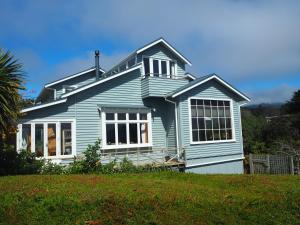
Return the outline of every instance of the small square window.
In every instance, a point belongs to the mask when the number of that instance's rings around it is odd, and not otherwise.
[[[230,106],[230,102],[228,101],[224,101],[224,105],[226,106]]]
[[[106,113],[106,120],[114,120],[115,118],[115,114],[113,113]]]
[[[126,113],[119,113],[117,114],[118,116],[118,120],[126,120]]]
[[[191,99],[191,105],[194,106],[196,105],[196,99]]]
[[[200,141],[206,141],[206,139],[205,130],[201,130],[200,129],[199,134]]]
[[[210,100],[204,100],[204,105],[206,106],[210,106]]]
[[[129,113],[129,120],[137,120],[137,114],[135,113]]]
[[[197,100],[197,105],[203,105],[203,100]]]
[[[140,120],[147,120],[147,114],[145,113],[140,113]]]
[[[193,138],[192,138],[194,142],[195,142],[199,141],[198,132],[197,130],[192,132]]]

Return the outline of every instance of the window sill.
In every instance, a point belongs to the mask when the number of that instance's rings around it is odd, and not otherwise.
[[[229,143],[233,143],[238,142],[234,139],[230,140],[229,140],[213,141],[197,142],[190,142],[190,145],[201,145],[210,144]]]
[[[62,155],[58,156],[54,156],[40,157],[35,157],[39,160],[43,160],[43,159],[47,160],[51,160],[54,159],[52,160],[67,159],[72,159],[77,155]]]

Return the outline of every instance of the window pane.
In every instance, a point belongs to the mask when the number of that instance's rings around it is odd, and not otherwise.
[[[212,119],[206,119],[205,121],[206,125],[206,129],[212,129]]]
[[[129,120],[137,120],[137,114],[135,113],[130,113],[129,116]]]
[[[224,106],[224,102],[222,101],[218,101],[218,106]]]
[[[192,118],[192,129],[198,129],[197,122],[197,118]]]
[[[126,124],[118,124],[118,143],[121,144],[125,144],[127,143],[126,128]]]
[[[35,124],[35,152],[37,157],[41,157],[44,156],[44,125],[42,124]]]
[[[231,129],[227,129],[227,140],[231,140],[232,138],[232,130]]]
[[[224,101],[224,105],[226,106],[230,106],[230,102],[228,101]]]
[[[225,130],[220,130],[221,138],[220,136],[221,140],[226,140],[226,134]]]
[[[214,118],[212,119],[213,121],[213,129],[219,129],[219,122],[218,118]]]
[[[140,113],[140,120],[147,120],[147,114],[145,113]]]
[[[203,106],[197,106],[197,113],[198,117],[204,117],[204,111]]]
[[[218,107],[219,115],[219,117],[224,117],[224,107]]]
[[[229,107],[225,107],[225,115],[226,117],[230,117],[230,108]]]
[[[204,118],[198,118],[198,125],[199,129],[205,129],[204,122]]]
[[[220,137],[219,130],[214,130],[213,132],[214,136],[214,140],[220,140]]]
[[[197,115],[196,106],[192,106],[191,109],[192,118],[193,117],[197,117]]]
[[[118,116],[118,120],[126,120],[126,113],[119,113],[117,114]]]
[[[195,99],[191,99],[191,105],[196,105],[196,100]]]
[[[68,155],[72,154],[72,136],[71,123],[61,123],[61,155]]]
[[[119,66],[119,70],[120,72],[126,70],[126,64],[122,64],[124,65]]]
[[[148,124],[146,123],[141,123],[140,126],[140,143],[149,143],[148,136]]]
[[[48,156],[55,156],[56,154],[56,124],[48,124]]]
[[[223,118],[219,118],[220,128],[223,129],[225,128],[225,119]]]
[[[203,102],[203,100],[197,100],[197,105],[204,105]]]
[[[23,124],[22,127],[22,140],[21,147],[22,149],[28,151],[26,152],[31,152],[31,124]]]
[[[165,61],[161,61],[161,71],[163,75],[166,75],[167,73],[167,62]]]
[[[196,131],[193,131],[192,134],[192,140],[195,142],[199,141],[198,133],[197,129]]]
[[[137,124],[129,124],[129,132],[130,140],[130,144],[136,144],[138,143],[137,130]]]
[[[144,67],[145,75],[149,75],[150,71],[149,60],[149,58],[145,58],[143,59]]]
[[[159,61],[157,60],[153,60],[153,75],[155,76],[159,76]]]
[[[204,100],[204,105],[209,106],[210,106],[210,100]]]
[[[214,140],[213,139],[213,134],[212,130],[206,130],[207,140],[208,141]]]
[[[175,63],[171,61],[170,60],[169,66],[170,64],[170,75],[174,75],[175,73]]]
[[[113,124],[106,124],[106,144],[108,145],[112,145],[116,143],[115,140],[115,125]]]
[[[115,114],[113,113],[106,113],[106,120],[114,120],[115,115],[114,117]]]
[[[211,100],[211,105],[213,106],[217,106],[217,101],[215,100]]]
[[[206,141],[206,139],[205,130],[201,130],[200,129],[199,134],[200,141]]]
[[[231,119],[230,118],[226,118],[226,128],[231,128]]]
[[[205,106],[205,116],[207,117],[211,117],[211,111],[210,106]]]
[[[218,112],[217,107],[212,107],[212,117],[218,117]]]

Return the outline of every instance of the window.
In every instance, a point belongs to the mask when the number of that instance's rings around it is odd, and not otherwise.
[[[104,147],[108,148],[112,148],[137,147],[149,146],[151,144],[150,139],[150,113],[122,112],[103,112],[103,129],[105,129],[103,132],[103,143]]]
[[[18,124],[19,130],[17,134],[17,150],[22,150],[24,149],[30,152],[34,152],[37,157],[57,157],[65,155],[73,155],[75,146],[74,140],[75,136],[75,130],[74,121],[53,121],[49,122],[45,121],[32,121],[34,122],[23,124]]]
[[[24,124],[22,128],[22,139],[21,148],[27,151],[27,152],[31,152],[31,124]]]
[[[135,65],[135,58],[133,58],[129,60],[128,61],[127,63],[128,67],[129,68]]]
[[[72,134],[71,123],[61,123],[61,155],[71,155],[72,153]]]
[[[194,99],[190,99],[191,115],[191,134],[192,142],[196,143],[203,142],[220,141],[229,140],[233,140],[233,132],[232,123],[231,106],[230,101],[226,100],[214,100]]]
[[[172,77],[174,74],[175,76],[175,68],[176,62],[174,61],[159,59],[157,59],[145,57],[143,58],[144,70],[144,75],[146,76],[165,77]]]

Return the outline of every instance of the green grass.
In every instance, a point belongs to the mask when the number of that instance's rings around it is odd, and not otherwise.
[[[247,224],[300,224],[300,176],[260,176],[238,175],[203,175],[164,172],[160,173],[101,175],[55,175],[49,176],[43,175],[0,177],[0,224],[102,224]]]

